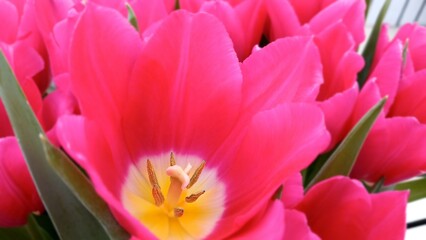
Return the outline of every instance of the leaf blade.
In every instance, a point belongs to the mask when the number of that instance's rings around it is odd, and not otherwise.
[[[327,160],[315,177],[309,182],[307,189],[308,189],[316,183],[321,181],[327,178],[338,175],[348,175],[352,169],[361,148],[369,132],[380,113],[387,99],[387,96],[381,100],[368,111],[359,121],[352,129],[341,143]]]
[[[61,239],[106,239],[107,236],[96,220],[69,190],[49,165],[46,159],[41,141],[39,139],[39,135],[45,135],[37,119],[27,101],[25,96],[16,79],[3,53],[0,50],[0,95],[7,112],[16,136],[18,138],[21,149],[37,189],[44,204]]]

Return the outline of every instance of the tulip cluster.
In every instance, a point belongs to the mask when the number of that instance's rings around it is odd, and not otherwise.
[[[5,61],[0,63],[0,205],[0,236],[14,236],[7,229],[41,239],[219,239],[403,239],[406,231],[405,213],[407,202],[426,196],[426,186],[422,175],[426,169],[426,28],[415,24],[403,25],[394,37],[389,38],[387,24],[373,31],[362,56],[360,46],[367,41],[364,22],[369,1],[359,0],[178,0],[0,0],[0,51]],[[15,80],[23,92],[12,89]],[[41,137],[26,142],[32,133]],[[14,75],[7,75],[10,68]]]

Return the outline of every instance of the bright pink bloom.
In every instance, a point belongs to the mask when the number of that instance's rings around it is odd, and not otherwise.
[[[305,213],[310,229],[322,239],[348,239],[352,240],[379,239],[403,239],[405,231],[405,210],[408,196],[408,192],[384,192],[376,194],[369,194],[360,182],[339,176],[328,179],[313,186],[295,209]]]
[[[376,59],[373,65],[373,70],[358,99],[355,109],[353,123],[357,121],[368,109],[386,95],[389,97],[382,114],[368,136],[352,172],[351,176],[371,182],[376,182],[383,177],[386,185],[416,176],[426,170],[426,141],[424,137],[426,133],[426,120],[425,116],[426,106],[424,102],[426,95],[422,89],[425,87],[426,71],[421,68],[424,59],[417,57],[421,53],[425,54],[426,46],[425,35],[426,29],[415,25],[406,25],[391,43],[385,38],[386,28],[382,34],[377,54],[380,58]],[[401,40],[407,41],[408,45],[405,64],[403,60],[403,48]]]
[[[71,47],[71,65],[72,88],[81,106],[82,116],[61,117],[59,130],[61,143],[67,151],[89,174],[97,191],[109,205],[120,223],[136,238],[145,239],[157,237],[163,238],[181,236],[215,239],[258,236],[271,229],[282,227],[284,210],[270,199],[284,179],[306,167],[328,144],[329,136],[325,128],[321,110],[312,104],[292,102],[315,99],[321,81],[319,55],[311,38],[298,38],[284,39],[257,52],[243,63],[243,73],[229,37],[223,25],[214,17],[206,13],[193,14],[183,11],[175,12],[165,19],[146,43],[122,15],[113,10],[89,3],[77,24]],[[261,75],[247,66],[269,61],[281,67],[290,62],[297,70],[262,71],[269,74]],[[279,78],[291,95],[287,96],[284,88],[274,90]],[[307,72],[302,71],[304,63],[314,69]],[[293,76],[314,84],[293,81]]]

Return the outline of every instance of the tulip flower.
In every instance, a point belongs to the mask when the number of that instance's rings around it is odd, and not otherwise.
[[[60,119],[59,138],[63,147],[88,173],[98,194],[107,202],[118,221],[133,237],[139,239],[162,238],[201,238],[220,239],[228,237],[253,237],[282,226],[284,212],[278,203],[271,202],[272,196],[284,179],[305,167],[329,144],[329,135],[325,128],[322,112],[313,103],[321,81],[318,51],[310,38],[298,38],[284,39],[253,54],[241,67],[231,41],[224,27],[214,16],[204,13],[192,14],[185,11],[174,12],[161,23],[146,43],[122,15],[112,9],[89,3],[78,21],[71,43],[70,69],[72,90],[81,106],[81,116],[65,116]],[[250,69],[251,64],[260,64],[267,61],[284,65],[291,62],[296,69],[285,68],[265,75],[258,74],[268,69]],[[280,89],[272,88],[280,80],[286,84]],[[311,71],[302,71],[304,63],[312,66]],[[298,50],[303,50],[303,55],[292,54]],[[293,76],[303,81],[291,81]],[[287,96],[285,89],[291,90]]]
[[[371,182],[378,182],[382,177],[387,185],[419,175],[426,170],[426,141],[424,137],[426,133],[426,128],[424,114],[426,105],[422,103],[425,95],[422,91],[426,76],[422,66],[424,60],[418,56],[425,50],[426,43],[423,39],[425,28],[412,25],[406,25],[392,42],[386,41],[386,27],[382,33],[376,59],[373,63],[373,69],[368,80],[359,96],[354,112],[354,123],[371,106],[381,98],[387,95],[389,97],[382,115],[372,129],[361,151],[351,176]],[[402,40],[408,45],[404,59],[403,54],[403,44]]]
[[[374,194],[369,194],[359,181],[350,179],[345,177],[338,176],[323,181],[313,186],[295,208],[306,215],[310,229],[322,239],[349,239],[353,240],[360,239],[403,239],[405,232],[405,210],[408,196],[408,192],[401,192],[393,191]]]

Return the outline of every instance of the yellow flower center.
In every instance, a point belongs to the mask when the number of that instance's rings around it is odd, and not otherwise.
[[[216,223],[220,218],[224,210],[225,194],[225,187],[223,183],[219,181],[215,170],[206,168],[205,162],[196,157],[190,156],[175,156],[172,152],[170,155],[166,154],[144,158],[136,165],[131,165],[129,169],[128,175],[122,189],[121,198],[125,208],[159,239],[199,239],[205,237],[213,230]],[[179,165],[176,160],[180,160],[185,165]]]

